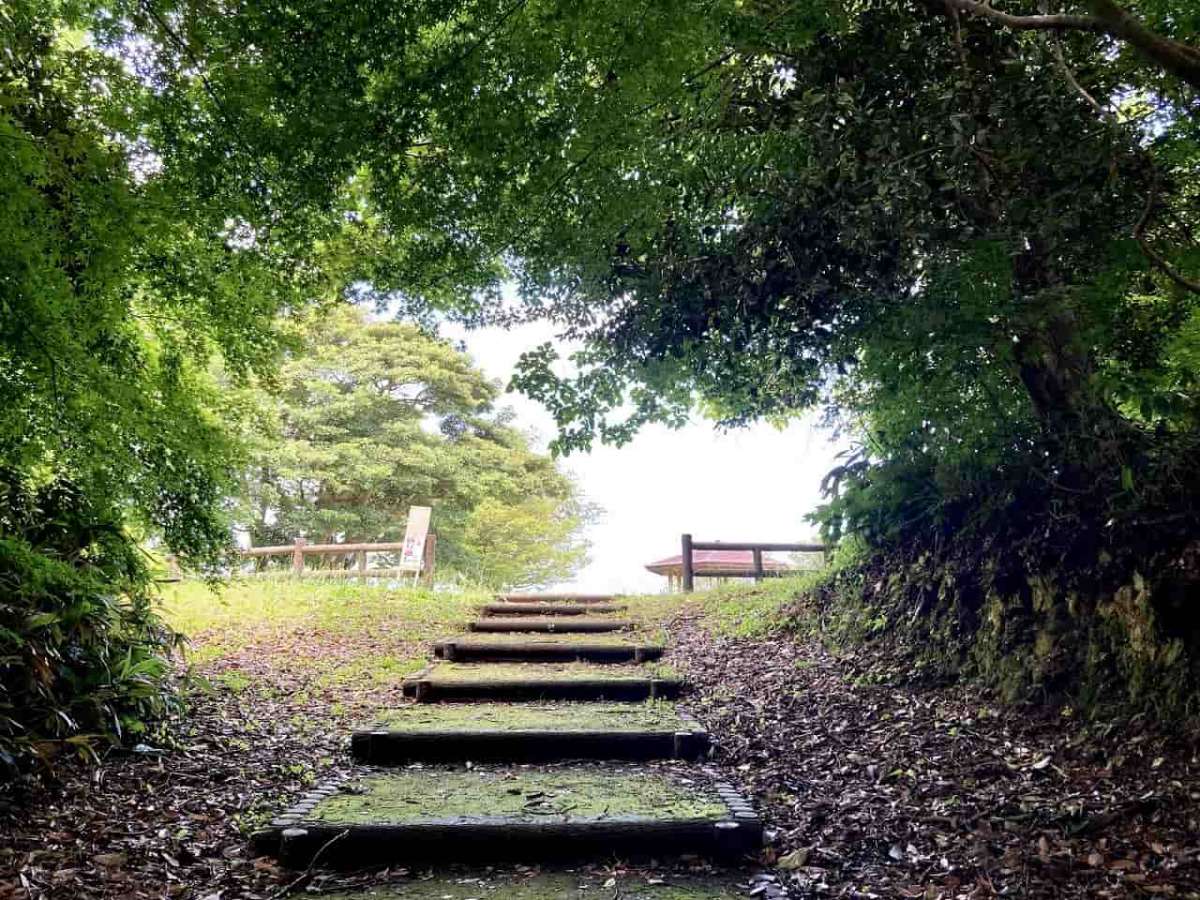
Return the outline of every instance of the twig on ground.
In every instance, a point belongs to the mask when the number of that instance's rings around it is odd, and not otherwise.
[[[306,868],[301,874],[272,894],[268,900],[277,900],[285,896],[298,887],[310,880],[317,865],[328,849],[349,834],[349,829],[345,829],[334,836],[319,848]]]

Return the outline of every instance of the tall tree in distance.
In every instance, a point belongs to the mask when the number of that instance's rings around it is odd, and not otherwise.
[[[489,498],[476,506],[467,518],[463,544],[466,551],[461,565],[468,580],[496,590],[528,589],[544,587],[563,581],[565,574],[577,572],[587,560],[587,545],[580,537],[580,525],[598,515],[596,508],[573,499],[563,502],[535,497],[510,506]]]
[[[235,403],[255,423],[248,435],[251,459],[244,476],[247,519],[253,543],[281,543],[301,536],[315,542],[400,540],[410,505],[433,506],[440,562],[468,578],[500,586],[528,585],[567,578],[584,560],[579,535],[585,510],[573,483],[494,407],[499,392],[465,353],[409,324],[370,320],[359,308],[344,305],[298,323],[294,340],[269,388],[258,388]],[[501,535],[524,549],[503,559],[490,549]]]

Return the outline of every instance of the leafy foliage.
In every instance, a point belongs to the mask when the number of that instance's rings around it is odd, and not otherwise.
[[[466,571],[479,583],[499,589],[511,589],[541,587],[565,580],[567,575],[575,573],[586,561],[587,546],[578,536],[581,525],[597,514],[595,510],[573,498],[564,503],[536,497],[514,505],[504,505],[492,499],[485,500],[472,510],[467,520],[464,541],[466,552]]]
[[[184,159],[172,149],[201,142],[212,149],[207,126],[188,133],[168,129],[154,78],[138,69],[134,45],[105,45],[100,24],[87,33],[84,4],[18,0],[0,11],[0,250],[0,541],[3,545],[3,720],[0,748],[11,760],[35,751],[47,758],[65,740],[82,747],[107,738],[122,739],[171,701],[162,666],[175,640],[150,611],[149,577],[138,559],[137,540],[152,536],[181,558],[201,568],[218,564],[230,538],[224,502],[233,486],[240,453],[213,412],[216,398],[205,369],[218,354],[238,376],[267,365],[276,348],[275,313],[329,295],[340,220],[312,228],[302,199],[285,212],[243,185],[221,180],[227,169],[221,155]]]
[[[95,510],[71,485],[60,482],[32,490],[9,470],[0,481],[5,502],[0,514],[0,586],[0,769],[14,770],[29,753],[48,761],[69,747],[90,755],[95,741],[107,735],[122,738],[139,735],[174,705],[167,654],[177,639],[154,613],[141,558],[108,510]]]

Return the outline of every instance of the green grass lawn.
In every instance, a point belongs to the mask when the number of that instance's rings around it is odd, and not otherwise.
[[[747,582],[729,582],[708,591],[692,595],[705,625],[711,632],[724,637],[761,637],[785,625],[788,609],[793,607],[799,597],[829,577],[828,569],[801,573],[787,577],[766,579],[758,584]]]
[[[199,581],[165,586],[160,607],[167,622],[190,639],[186,657],[193,671],[236,690],[253,684],[285,690],[324,694],[332,703],[348,703],[397,688],[402,678],[426,665],[429,641],[460,631],[488,595],[478,592],[446,592],[279,578],[234,581],[215,591]]]
[[[722,637],[744,637],[763,636],[785,624],[786,613],[799,597],[829,577],[829,569],[798,573],[788,577],[766,579],[758,584],[748,581],[730,581],[706,591],[699,591],[690,595],[670,594],[631,596],[621,599],[630,606],[628,612],[622,614],[647,634],[669,642],[669,623],[681,612],[699,617],[706,628]]]
[[[489,597],[483,592],[435,592],[417,588],[400,588],[279,578],[234,581],[215,591],[201,582],[189,581],[165,586],[161,608],[170,626],[190,637],[236,641],[245,630],[281,628],[314,627],[345,632],[357,632],[382,619],[391,621],[398,618],[427,637],[441,636],[444,629],[470,619],[476,607]]]

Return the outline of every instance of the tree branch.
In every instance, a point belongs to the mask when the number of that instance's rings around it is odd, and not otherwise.
[[[431,83],[435,83],[470,57],[499,33],[506,23],[512,16],[525,7],[527,0],[517,0],[502,12],[492,24],[491,28],[480,37],[433,72],[426,80]]]
[[[1133,236],[1144,254],[1172,281],[1184,289],[1200,295],[1200,284],[1184,276],[1168,261],[1164,257],[1151,247],[1145,235],[1145,230],[1149,223],[1158,194],[1158,183],[1156,178],[1153,184],[1144,211],[1133,231]]]
[[[1110,0],[1087,0],[1087,4],[1097,20],[1102,21],[1106,33],[1127,43],[1138,50],[1145,57],[1157,63],[1165,69],[1200,91],[1200,50],[1152,31],[1127,11]]]
[[[1103,20],[1094,15],[1050,14],[1016,15],[1005,13],[992,7],[989,3],[982,0],[944,0],[946,8],[991,20],[1014,30],[1080,30],[1106,33],[1108,28]]]
[[[945,9],[952,14],[960,12],[991,21],[1014,30],[1082,31],[1103,34],[1128,44],[1145,58],[1200,91],[1200,50],[1152,31],[1128,11],[1111,0],[1084,0],[1091,14],[1072,14],[1066,13],[1015,15],[995,9],[987,0],[942,0]]]
[[[1061,43],[1056,34],[1051,43],[1051,50],[1067,83],[1081,96],[1094,111],[1104,119],[1109,120],[1113,118],[1111,112],[1097,101],[1083,86],[1075,76],[1068,65],[1062,50]]]

